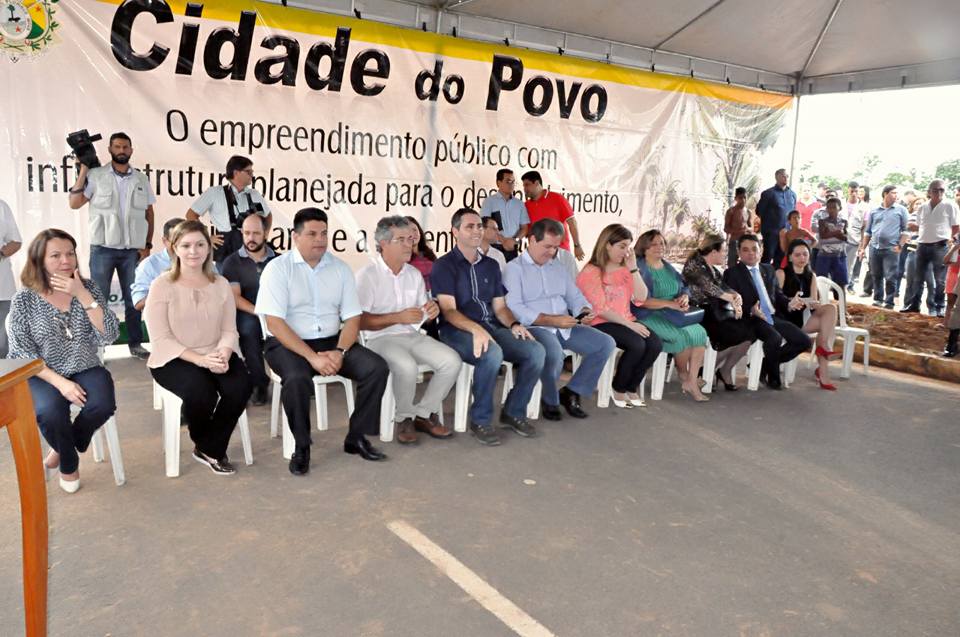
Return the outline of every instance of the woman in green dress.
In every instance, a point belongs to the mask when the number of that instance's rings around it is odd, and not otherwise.
[[[664,238],[658,230],[649,230],[639,237],[635,246],[638,268],[649,291],[649,296],[641,307],[631,308],[637,318],[663,341],[663,352],[673,354],[677,371],[682,383],[683,392],[689,394],[698,402],[709,401],[708,397],[701,394],[698,376],[703,361],[707,336],[705,329],[699,324],[687,325],[680,328],[668,319],[667,312],[677,319],[689,310],[689,301],[686,288],[679,272],[663,258],[666,246]]]

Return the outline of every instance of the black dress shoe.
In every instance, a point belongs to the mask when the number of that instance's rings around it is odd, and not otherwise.
[[[764,382],[769,389],[776,390],[782,390],[783,386],[781,380],[778,378],[767,377]]]
[[[560,402],[566,410],[568,414],[576,418],[587,418],[588,414],[581,408],[579,395],[565,387],[559,391]]]
[[[900,311],[900,313],[918,313],[920,312],[920,308],[916,306],[911,306],[903,307]]]
[[[254,387],[251,401],[253,406],[261,406],[267,403],[267,387]]]
[[[557,421],[562,420],[562,413],[559,406],[549,405],[542,401],[541,402],[541,408],[543,416],[546,420]]]
[[[289,469],[292,475],[304,475],[309,472],[310,458],[310,446],[300,447],[296,447],[289,463]]]
[[[365,437],[361,437],[355,441],[348,439],[344,441],[344,451],[349,454],[353,454],[360,455],[363,459],[371,461],[380,461],[387,458],[386,454],[376,449]]]

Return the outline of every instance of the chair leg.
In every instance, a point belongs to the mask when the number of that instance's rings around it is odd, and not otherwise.
[[[327,416],[327,388],[326,384],[315,384],[315,400],[316,418],[318,430],[325,431],[328,429]]]
[[[159,384],[154,380],[152,384],[153,394],[153,410],[162,410],[162,402],[161,397],[160,388]]]
[[[653,372],[651,383],[651,400],[662,400],[667,372],[667,363],[668,353],[662,352],[655,361],[652,372]]]
[[[473,366],[466,363],[462,363],[461,368],[455,388],[454,431],[463,433],[467,431],[467,422],[471,391],[473,371]]]
[[[748,379],[747,389],[751,391],[757,391],[759,387],[760,378],[763,359],[763,349],[761,341],[755,341],[748,355],[749,360]]]
[[[348,417],[352,414],[355,408],[355,399],[354,386],[352,381],[348,379],[344,379],[343,384],[346,396],[346,404]]]
[[[104,452],[103,427],[94,432],[91,441],[91,450],[93,459],[95,463],[102,463],[105,459]]]
[[[869,366],[869,355],[870,337],[867,333],[863,338],[863,374],[866,375],[868,374]],[[960,310],[960,308],[955,307],[955,311]]]
[[[246,465],[253,465],[253,457],[251,439],[247,413],[245,409],[238,420],[237,426],[240,430],[241,442]]]
[[[290,429],[288,419],[285,411],[282,411],[282,449],[283,457],[289,460],[293,454],[295,446],[295,440],[291,430]]]
[[[610,400],[612,396],[612,381],[615,369],[617,359],[618,349],[615,348],[608,359],[601,374],[598,386],[598,408],[608,408]]]
[[[505,403],[509,394],[512,389],[514,384],[513,379],[513,372],[512,365],[507,365],[504,369],[504,377],[501,400],[501,404]]]
[[[167,477],[178,477],[180,473],[180,418],[182,403],[181,399],[167,390],[162,390],[163,411],[162,411],[166,474]]]
[[[125,474],[121,449],[119,439],[115,416],[112,416],[98,432],[103,430],[106,440],[106,444],[109,454],[116,485],[121,487],[125,482]]]
[[[394,437],[394,413],[396,409],[395,404],[394,395],[392,389],[392,382],[393,378],[392,373],[388,375],[387,384],[382,400],[381,405],[380,440],[383,442],[392,442]]]
[[[281,402],[281,395],[282,385],[273,381],[273,393],[271,401],[270,416],[270,434],[271,438],[277,438],[280,434],[280,425],[282,405]]]
[[[712,393],[714,384],[717,355],[717,351],[712,348],[708,342],[705,352],[703,363],[703,380],[706,382],[701,391],[705,394]]]
[[[542,383],[538,381],[531,395],[531,398],[527,406],[527,418],[533,420],[538,419],[540,414],[540,405],[542,394]]]

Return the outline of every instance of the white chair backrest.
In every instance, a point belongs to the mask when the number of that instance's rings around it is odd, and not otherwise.
[[[267,332],[266,318],[265,315],[257,314],[258,319],[260,323],[261,332],[266,338]]]
[[[818,291],[822,302],[831,297],[835,292],[838,299],[838,320],[840,327],[847,328],[846,317],[845,291],[829,277],[817,276]]]

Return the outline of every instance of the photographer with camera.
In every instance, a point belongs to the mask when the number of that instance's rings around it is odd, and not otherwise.
[[[261,194],[251,187],[254,173],[252,161],[248,157],[233,155],[227,162],[225,171],[228,184],[210,187],[192,204],[186,215],[187,220],[198,220],[209,211],[211,223],[216,231],[211,238],[215,248],[214,260],[219,271],[223,263],[229,255],[238,251],[244,244],[241,227],[243,220],[248,214],[255,213],[264,218],[264,235],[268,234],[272,224],[272,212]]]
[[[118,277],[125,308],[125,318],[130,354],[144,360],[150,355],[141,345],[143,337],[140,312],[134,306],[131,290],[137,264],[149,255],[152,247],[155,196],[145,175],[129,165],[133,150],[130,138],[121,131],[110,136],[108,149],[111,156],[111,164],[100,167],[91,144],[86,150],[74,146],[79,164],[78,180],[69,191],[69,208],[76,210],[89,203],[90,275],[106,299],[109,299],[111,283],[115,270]]]

